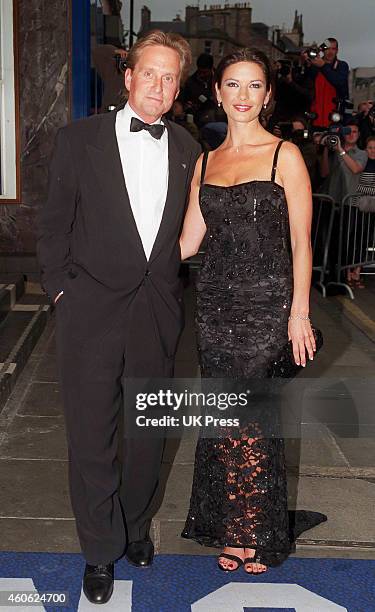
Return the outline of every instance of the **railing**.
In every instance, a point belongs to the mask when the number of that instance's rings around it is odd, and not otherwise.
[[[313,208],[312,231],[313,272],[319,272],[319,279],[313,283],[321,289],[323,297],[326,297],[326,284],[327,276],[331,271],[331,269],[334,264],[330,255],[331,240],[335,217],[338,209],[332,197],[324,194],[313,194]]]
[[[345,276],[348,270],[365,266],[375,266],[375,209],[368,212],[361,209],[361,196],[355,195],[348,195],[343,200],[340,207],[338,246],[338,254],[337,258],[335,280],[329,281],[326,286],[336,286],[343,287],[347,292],[352,300],[354,296],[352,289],[346,280]]]

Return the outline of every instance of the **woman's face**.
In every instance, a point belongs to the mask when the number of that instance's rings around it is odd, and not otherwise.
[[[263,105],[268,103],[271,93],[266,87],[266,79],[262,69],[258,64],[248,61],[244,61],[229,66],[224,71],[220,88],[216,86],[216,90],[218,102],[222,102],[223,107],[228,117],[234,121],[244,123],[249,123],[258,117],[262,109]]]
[[[374,160],[375,158],[375,140],[370,140],[367,145],[366,147],[367,155],[368,153],[368,158]]]

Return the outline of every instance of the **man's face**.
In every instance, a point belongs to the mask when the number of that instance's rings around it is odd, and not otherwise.
[[[304,124],[300,121],[293,121],[292,123],[292,127],[293,131],[304,130],[305,128]]]
[[[165,113],[169,111],[179,92],[180,75],[181,69],[179,56],[176,50],[163,46],[156,45],[145,47],[142,51],[134,70],[128,68],[125,73],[125,85],[129,93],[128,101],[133,110],[147,123],[151,123],[157,120]]]
[[[361,113],[367,114],[369,109],[368,108],[367,102],[363,102],[358,105],[358,112]]]
[[[350,145],[354,145],[357,143],[359,136],[359,131],[358,126],[354,125],[349,125],[351,132],[350,134],[344,136],[345,143]]]
[[[338,46],[337,42],[331,42],[329,47],[324,53],[324,59],[329,63],[331,63],[335,61],[337,56],[338,50]]]

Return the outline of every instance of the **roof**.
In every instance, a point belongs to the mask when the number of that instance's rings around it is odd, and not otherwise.
[[[285,52],[294,53],[300,53],[300,49],[289,37],[285,35],[281,35],[280,39],[278,44],[282,47]]]
[[[366,79],[373,78],[375,75],[375,67],[357,67],[355,70],[355,75],[357,79],[361,78]]]
[[[263,38],[267,38],[268,40],[269,27],[267,24],[260,22],[255,22],[251,24],[251,31],[255,33],[257,36],[261,36]]]
[[[172,32],[177,33],[183,35],[186,33],[186,22],[178,20],[173,21],[154,21],[150,22],[148,27],[144,30],[140,30],[140,32],[144,32],[157,29],[165,32]]]

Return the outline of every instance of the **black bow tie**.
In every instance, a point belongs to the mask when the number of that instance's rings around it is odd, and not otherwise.
[[[135,117],[132,117],[130,127],[130,132],[138,132],[142,130],[148,131],[154,138],[159,140],[162,136],[165,128],[165,126],[161,124],[153,124],[151,125],[144,122]]]

